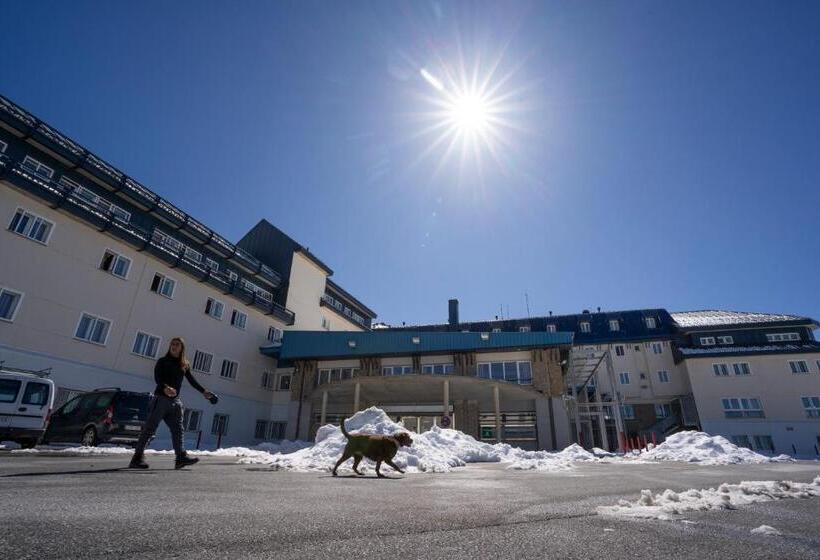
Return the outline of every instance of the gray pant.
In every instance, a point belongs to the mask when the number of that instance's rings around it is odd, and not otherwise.
[[[183,441],[183,434],[184,430],[183,421],[184,410],[182,401],[178,398],[170,398],[166,396],[154,396],[151,401],[147,419],[135,448],[135,457],[142,455],[149,440],[155,433],[160,421],[165,421],[171,433],[173,446],[177,458],[185,456],[185,451]]]

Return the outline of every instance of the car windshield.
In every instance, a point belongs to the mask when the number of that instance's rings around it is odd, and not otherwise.
[[[21,384],[22,383],[18,380],[0,379],[0,403],[12,403],[16,401]]]

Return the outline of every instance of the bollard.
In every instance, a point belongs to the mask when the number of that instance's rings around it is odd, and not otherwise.
[[[221,429],[218,433],[217,440],[217,444],[216,448],[219,449],[221,448],[221,444],[222,432]]]

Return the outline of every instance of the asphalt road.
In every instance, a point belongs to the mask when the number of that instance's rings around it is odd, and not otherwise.
[[[649,465],[582,465],[568,473],[511,472],[498,465],[475,465],[446,474],[408,475],[388,480],[283,472],[236,464],[231,460],[206,459],[191,469],[173,471],[171,457],[150,457],[151,471],[121,470],[127,458],[111,457],[81,458],[14,456],[0,452],[0,558],[11,560],[27,558],[274,558],[278,559],[379,558],[503,559],[508,558],[744,558],[820,558],[820,498],[787,500],[747,506],[731,511],[696,512],[674,521],[626,520],[595,515],[597,505],[615,505],[619,499],[637,500],[640,490],[703,488],[744,480],[790,480],[807,482],[820,473],[820,461],[780,465],[707,467],[679,464]],[[749,531],[765,523],[782,531],[782,537],[754,535]]]

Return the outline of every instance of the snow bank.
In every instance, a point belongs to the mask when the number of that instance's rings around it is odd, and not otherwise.
[[[750,531],[753,534],[760,534],[770,536],[779,536],[783,533],[773,527],[766,525],[762,525]]]
[[[737,446],[721,436],[712,436],[704,432],[690,431],[684,431],[669,436],[665,441],[654,448],[641,454],[639,458],[660,461],[696,462],[706,465],[741,464],[750,464],[787,461],[793,460],[785,455],[771,457],[757,453],[749,449]]]
[[[596,461],[595,456],[574,444],[560,452],[527,451],[505,444],[489,445],[457,430],[434,427],[424,433],[418,434],[406,429],[402,424],[392,421],[386,413],[375,407],[357,413],[347,420],[346,428],[349,433],[392,435],[399,432],[409,431],[413,440],[413,447],[401,447],[394,459],[395,463],[406,471],[430,473],[447,472],[470,463],[485,462],[507,463],[509,469],[526,470],[554,471],[570,469],[574,461]],[[272,468],[306,472],[326,472],[331,470],[341,455],[347,442],[339,427],[332,425],[326,425],[318,428],[315,445],[287,455],[275,455],[270,458],[262,457],[243,457],[240,463],[264,463]],[[352,473],[352,460],[348,460],[338,470],[346,474]],[[360,469],[366,472],[374,467],[373,463],[364,460]],[[390,468],[386,467],[384,472],[389,472]]]
[[[17,443],[12,441],[0,441],[0,450],[13,450],[20,449],[21,446]]]
[[[309,442],[299,441],[284,441],[278,444],[272,443],[264,443],[250,448],[244,447],[237,447],[221,448],[213,451],[205,450],[187,450],[188,455],[197,456],[236,458],[254,458],[260,460],[268,459],[276,453],[287,454],[311,445]],[[33,449],[13,449],[12,454],[40,454],[50,456],[67,456],[74,457],[81,456],[130,455],[134,453],[134,448],[109,445],[103,445],[95,447],[81,446],[65,447],[51,445],[47,446],[39,446]],[[145,455],[174,455],[174,450],[164,450],[146,449]]]
[[[715,509],[734,509],[738,506],[761,502],[793,498],[806,498],[820,495],[820,475],[809,483],[799,483],[787,481],[744,481],[737,484],[724,483],[718,487],[701,490],[692,489],[681,492],[677,492],[668,489],[656,495],[649,490],[642,490],[640,499],[635,502],[621,500],[617,506],[603,506],[597,508],[598,514],[628,517],[649,518],[668,520],[671,516],[693,511],[705,511]]]

